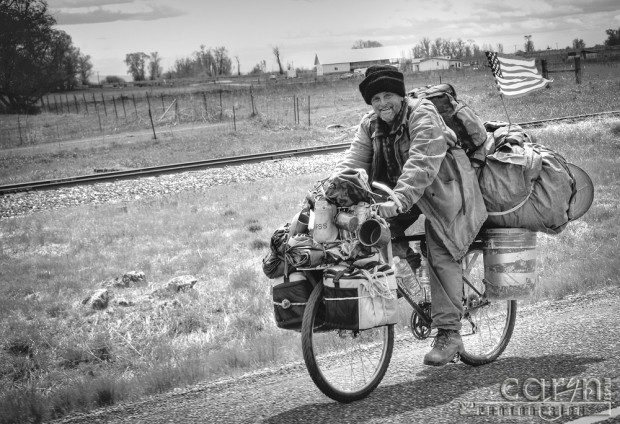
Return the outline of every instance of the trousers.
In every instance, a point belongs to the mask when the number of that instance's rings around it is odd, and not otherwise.
[[[463,294],[462,266],[460,261],[455,261],[434,230],[430,222],[426,219],[425,226],[428,268],[432,305],[431,311],[432,317],[432,328],[460,331],[463,312],[462,298]],[[415,206],[409,211],[387,220],[389,224],[392,237],[405,235],[405,230],[415,223],[421,213]],[[392,244],[393,255],[404,259],[409,246],[406,241]]]

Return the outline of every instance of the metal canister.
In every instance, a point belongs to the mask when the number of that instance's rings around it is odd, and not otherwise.
[[[343,212],[339,212],[336,216],[335,222],[337,227],[344,230],[351,232],[356,231],[358,227],[359,222],[357,216],[351,213]]]
[[[336,212],[336,206],[324,200],[316,200],[314,214],[315,215],[313,231],[312,235],[315,242],[322,243],[336,240],[338,235],[338,229],[335,224],[334,219]]]

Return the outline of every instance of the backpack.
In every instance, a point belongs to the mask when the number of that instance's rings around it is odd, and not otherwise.
[[[457,141],[469,156],[478,146],[483,144],[487,139],[487,133],[483,122],[471,108],[463,102],[458,100],[456,92],[452,85],[444,83],[439,85],[419,87],[409,91],[407,95],[413,98],[426,98],[432,102],[448,127],[454,131],[457,137]]]

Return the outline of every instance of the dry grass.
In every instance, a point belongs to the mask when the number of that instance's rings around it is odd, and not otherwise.
[[[0,406],[0,422],[34,422],[62,416],[71,411],[90,409],[272,364],[301,359],[298,334],[277,329],[273,322],[268,280],[259,266],[272,231],[292,216],[307,188],[324,175],[316,175],[210,188],[201,196],[191,193],[138,201],[121,208],[114,205],[81,206],[0,221]],[[587,214],[556,237],[540,236],[539,286],[535,299],[564,296],[577,291],[619,284],[619,169],[620,123],[612,118],[572,124],[557,124],[530,131],[542,142],[589,172],[596,187],[595,203]],[[81,301],[104,283],[132,269],[145,272],[146,282],[126,289],[113,288],[113,306],[99,311],[87,308]],[[606,96],[618,96],[617,82],[601,80],[601,87],[564,87],[566,114],[585,113],[603,105],[587,106],[569,96],[577,89],[582,97],[597,97],[616,83],[615,90]],[[188,292],[148,299],[150,295],[175,276],[193,274],[199,282]],[[257,146],[279,136],[281,140],[292,134],[321,134],[321,129],[307,130],[265,126],[251,138]],[[491,89],[478,87],[473,82],[466,100],[497,111],[497,100],[491,96]],[[366,107],[360,106],[352,83],[345,80],[351,100],[350,110],[334,101],[344,120],[355,121]],[[507,106],[524,108],[520,121],[550,116],[548,111],[531,112],[527,97]],[[111,160],[119,146],[101,153],[101,160]],[[71,165],[64,157],[48,167]],[[73,166],[83,166],[87,156],[80,156]],[[528,98],[541,100],[547,91]],[[476,89],[484,91],[480,98],[473,94]],[[158,148],[168,151],[163,142]],[[124,301],[134,306],[121,306]]]
[[[202,97],[182,92],[178,94],[187,97],[182,104],[183,119],[161,121],[155,141],[149,126],[127,126],[110,117],[109,130],[103,136],[97,132],[83,139],[66,142],[44,142],[41,138],[35,143],[27,143],[26,148],[7,150],[0,156],[0,184],[87,174],[93,173],[95,169],[118,169],[160,165],[164,164],[333,143],[347,140],[345,133],[326,130],[327,125],[339,124],[346,128],[356,125],[361,117],[369,108],[361,99],[357,86],[360,80],[336,80],[310,83],[273,86],[253,92],[258,115],[252,117],[248,87],[227,93],[227,105],[237,104],[238,115],[236,132],[229,121],[219,121],[219,116],[204,120],[197,111],[202,105]],[[617,69],[601,65],[588,65],[584,72],[583,84],[577,86],[571,73],[556,74],[552,88],[535,92],[522,98],[506,99],[506,107],[513,123],[614,110],[620,102],[620,81],[613,76]],[[408,89],[441,81],[453,84],[460,98],[470,105],[485,120],[507,120],[492,77],[486,69],[477,71],[412,74],[406,76],[406,85]],[[90,129],[99,127],[92,116],[43,114],[29,119],[29,125],[36,127],[40,125]],[[296,96],[301,99],[299,124],[295,124],[292,99]],[[0,117],[0,148],[8,148],[1,141],[2,125],[13,125],[14,117]],[[307,124],[307,99],[310,95],[311,125]],[[173,98],[176,93],[165,91],[166,100]],[[139,113],[143,116],[146,110],[146,102]],[[57,140],[51,136],[45,140]]]

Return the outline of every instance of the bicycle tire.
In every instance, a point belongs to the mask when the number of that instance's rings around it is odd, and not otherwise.
[[[315,325],[320,307],[323,303],[323,284],[317,284],[307,301],[304,313],[301,332],[303,357],[310,376],[317,387],[328,397],[342,403],[348,403],[365,398],[375,389],[384,377],[391,359],[394,343],[394,325],[390,325],[361,331],[354,337],[355,332],[348,330],[336,330],[328,329],[323,325]],[[350,355],[347,349],[351,349],[354,355]],[[336,381],[341,377],[347,381]],[[365,370],[370,365],[372,369]],[[362,367],[361,374],[358,367]]]
[[[505,350],[513,333],[516,320],[517,300],[489,300],[475,292],[464,281],[464,294],[463,298],[464,308],[463,329],[461,330],[465,351],[461,353],[460,358],[463,363],[474,366],[484,365],[495,361]],[[475,250],[467,253],[464,263],[464,276],[480,293],[484,293],[484,282],[482,281],[484,274],[481,251]],[[471,334],[466,331],[469,325]]]

